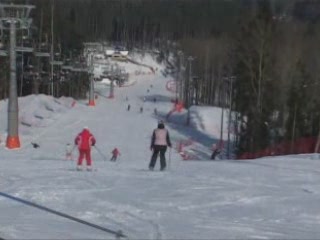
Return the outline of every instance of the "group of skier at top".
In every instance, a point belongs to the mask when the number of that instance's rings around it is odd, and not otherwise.
[[[131,105],[129,102],[127,106],[127,111],[130,111],[131,107]],[[142,112],[143,114],[143,105],[141,105],[139,110],[141,114]],[[157,108],[154,108],[154,114],[157,115],[158,111],[157,112]],[[153,100],[154,103],[158,102],[157,101],[156,97],[154,97]],[[143,102],[146,102],[147,98],[145,97],[143,97]],[[128,103],[129,99],[128,96],[126,96],[126,100]],[[148,87],[147,91],[147,95],[150,91],[150,90]],[[151,83],[150,88],[154,87],[153,86]]]
[[[131,107],[130,102],[127,106],[127,111],[130,111]],[[140,106],[140,113],[143,113],[143,106]],[[154,112],[156,116],[157,114],[157,108],[154,108]],[[156,104],[156,100],[157,101],[155,97],[153,99],[154,104],[155,102]],[[146,97],[144,97],[143,100],[144,103],[146,101]],[[128,97],[126,97],[126,101],[129,101]]]
[[[156,129],[154,129],[151,140],[150,149],[153,153],[149,165],[149,169],[153,170],[155,166],[159,154],[160,152],[160,170],[163,171],[166,169],[166,159],[165,154],[167,150],[167,147],[172,147],[171,140],[170,141],[169,131],[165,127],[163,121],[159,121]],[[88,127],[84,127],[82,131],[77,135],[74,141],[75,146],[77,146],[79,153],[77,165],[77,170],[83,170],[82,164],[84,159],[86,160],[86,168],[88,171],[92,170],[91,147],[96,145],[96,139],[90,131]],[[120,151],[115,147],[112,152],[112,156],[110,161],[116,161],[118,156],[120,155]],[[68,144],[66,154],[67,159],[72,159],[72,153],[73,149],[70,144]]]

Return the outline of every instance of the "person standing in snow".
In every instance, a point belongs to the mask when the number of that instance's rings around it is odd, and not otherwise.
[[[74,147],[72,147],[70,143],[67,143],[66,148],[66,160],[73,160],[72,152],[73,152]]]
[[[131,106],[132,105],[128,104],[127,109],[127,111],[130,111]]]
[[[110,161],[114,161],[114,163],[117,159],[117,157],[121,155],[119,150],[117,150],[119,149],[115,147],[111,153],[112,153],[112,159],[111,157]]]
[[[215,160],[216,156],[220,153],[220,151],[219,147],[215,144],[213,144],[212,147],[212,152],[211,159],[214,160]]]
[[[82,169],[82,162],[84,157],[85,157],[87,165],[87,170],[92,170],[91,150],[91,146],[94,146],[96,142],[96,140],[90,131],[88,127],[84,127],[82,131],[82,132],[79,133],[75,139],[75,145],[79,146],[78,147],[79,152],[79,156],[77,165],[77,169],[80,170]]]
[[[149,169],[153,171],[159,152],[160,154],[160,169],[161,171],[165,170],[166,166],[166,162],[165,153],[167,149],[167,147],[172,147],[171,143],[169,133],[167,129],[165,127],[163,121],[159,121],[158,126],[153,132],[152,136],[150,149],[153,151],[153,156],[152,154],[151,160],[149,164]]]

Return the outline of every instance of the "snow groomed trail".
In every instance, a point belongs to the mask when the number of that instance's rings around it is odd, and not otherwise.
[[[39,126],[21,127],[21,135],[22,149],[10,151],[1,146],[0,188],[2,192],[16,198],[22,199],[108,229],[120,229],[130,239],[276,239],[314,239],[320,236],[319,204],[320,198],[319,185],[320,177],[319,172],[320,162],[307,155],[290,156],[246,161],[225,160],[221,161],[207,161],[210,151],[205,152],[206,146],[212,139],[204,133],[187,127],[175,116],[171,116],[173,121],[164,123],[169,130],[174,146],[181,140],[192,139],[199,161],[183,161],[178,152],[172,149],[169,171],[159,172],[157,164],[154,173],[147,170],[151,154],[149,147],[152,131],[157,125],[158,119],[163,119],[172,108],[171,100],[175,96],[166,90],[166,83],[172,79],[165,79],[157,71],[156,74],[135,76],[133,86],[115,89],[115,98],[111,99],[101,96],[109,96],[109,88],[95,89],[99,93],[95,107],[87,107],[87,100],[77,102],[73,108],[68,107],[56,111],[40,110],[37,105],[27,111],[32,115],[36,114],[44,117],[45,124]],[[106,239],[106,233],[35,208],[1,197],[0,202],[0,236],[5,239]],[[65,160],[65,148],[67,143],[73,144],[74,137],[84,126],[88,126],[97,139],[97,148],[102,152],[103,156],[93,147],[92,152],[95,172],[75,171],[77,155],[74,151],[74,160]],[[40,104],[51,107],[50,103],[55,102],[47,96],[30,96]],[[121,155],[117,162],[110,162],[111,152],[115,146],[120,150]],[[5,107],[0,106],[0,131],[4,131],[6,124],[4,117]],[[33,149],[30,141],[38,142],[41,148]],[[31,99],[21,99],[21,110],[34,103],[23,105],[23,101]],[[127,111],[127,104],[131,104],[131,110]],[[156,107],[159,115],[153,114]],[[143,113],[139,112],[140,106],[144,109]]]

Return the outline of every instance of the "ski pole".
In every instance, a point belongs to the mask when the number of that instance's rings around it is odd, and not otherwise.
[[[75,144],[71,150],[71,152],[72,154],[77,145]]]
[[[171,159],[171,146],[169,152],[169,157],[168,168],[170,171]]]
[[[107,160],[107,157],[94,145],[93,147],[96,149],[98,153],[102,156],[105,161]]]

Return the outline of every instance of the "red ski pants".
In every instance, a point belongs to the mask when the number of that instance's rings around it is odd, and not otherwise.
[[[91,160],[91,151],[90,149],[86,150],[83,150],[79,149],[79,152],[78,165],[82,165],[82,162],[84,158],[85,157],[87,165],[87,166],[91,166],[92,161]]]

